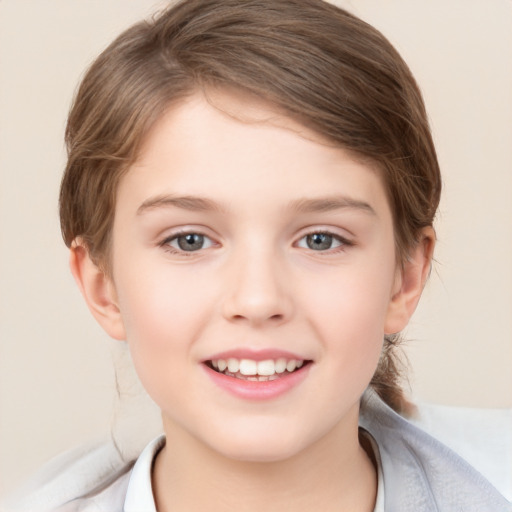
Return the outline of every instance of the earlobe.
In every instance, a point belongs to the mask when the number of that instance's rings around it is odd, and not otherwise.
[[[435,230],[431,227],[427,227],[422,230],[418,243],[411,251],[403,266],[397,273],[395,288],[389,305],[384,328],[385,334],[392,334],[397,333],[405,328],[415,310],[426,282],[428,278],[430,271],[435,243]]]
[[[125,340],[125,331],[118,303],[114,285],[111,278],[94,263],[91,259],[88,250],[81,243],[74,243],[70,250],[70,268],[74,278],[92,314],[105,331],[113,338],[119,340]]]

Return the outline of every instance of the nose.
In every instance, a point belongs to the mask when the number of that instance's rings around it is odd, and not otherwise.
[[[245,251],[232,260],[229,265],[226,294],[223,306],[224,317],[231,322],[244,322],[253,326],[274,325],[279,325],[289,320],[293,312],[292,294],[290,287],[290,280],[286,278],[285,266],[278,256],[272,251],[257,250],[259,251]]]

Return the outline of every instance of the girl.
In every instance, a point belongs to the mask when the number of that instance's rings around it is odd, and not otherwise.
[[[68,497],[59,489],[31,509],[134,511],[251,510],[399,511],[510,510],[510,506],[488,482],[456,455],[396,414],[409,409],[398,383],[393,347],[415,308],[429,272],[435,241],[432,225],[441,192],[439,169],[421,96],[407,66],[380,33],[348,13],[320,0],[187,0],[126,31],[103,52],[83,78],[67,126],[68,163],[61,187],[60,208],[63,236],[71,251],[71,270],[93,315],[112,338],[127,341],[140,381],[161,410],[165,435],[149,444],[138,459],[109,468],[109,460],[89,466],[80,494]]]

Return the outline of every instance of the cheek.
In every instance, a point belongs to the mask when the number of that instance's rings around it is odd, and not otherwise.
[[[141,263],[130,265],[125,271],[121,268],[119,274],[121,278],[116,280],[120,307],[128,334],[129,341],[137,339],[144,338],[144,343],[158,343],[162,337],[174,333],[173,337],[180,338],[181,331],[194,325],[193,319],[198,306],[201,301],[202,294],[197,290],[200,285],[191,273],[184,272],[161,263],[156,265],[150,261],[145,264]],[[143,270],[133,272],[134,268]],[[161,336],[154,337],[159,332]]]
[[[332,370],[343,377],[345,382],[350,382],[352,377],[354,382],[371,379],[379,359],[384,338],[384,326],[391,293],[393,272],[386,273],[378,266],[363,266],[359,268],[341,269],[322,285],[310,289],[308,299],[311,323],[323,345],[323,351],[327,354]]]
[[[133,362],[141,380],[149,393],[158,386],[159,381],[164,382],[184,371],[185,362],[192,359],[192,348],[207,314],[208,308],[205,297],[207,291],[202,287],[203,294],[197,292],[198,283],[182,272],[172,272],[164,265],[158,270],[148,264],[146,271],[128,274],[119,272],[119,275],[129,275],[127,279],[120,279],[117,285],[119,304]]]
[[[362,333],[373,330],[384,334],[384,322],[392,293],[393,281],[393,270],[387,272],[377,264],[375,267],[362,265],[358,267],[341,268],[336,272],[330,273],[324,280],[320,280],[314,287],[306,284],[300,292],[300,297],[307,297],[309,308],[314,308],[314,316],[321,318],[324,325],[334,331],[342,332],[353,331]]]

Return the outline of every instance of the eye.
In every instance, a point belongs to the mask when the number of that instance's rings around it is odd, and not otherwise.
[[[338,236],[329,233],[319,232],[315,232],[307,235],[300,239],[298,243],[298,247],[310,249],[316,251],[326,251],[331,249],[335,249],[344,245],[350,245],[350,243]]]
[[[165,240],[162,245],[170,247],[180,252],[192,252],[211,247],[213,244],[212,240],[208,237],[199,233],[183,233],[185,234],[174,235]]]

